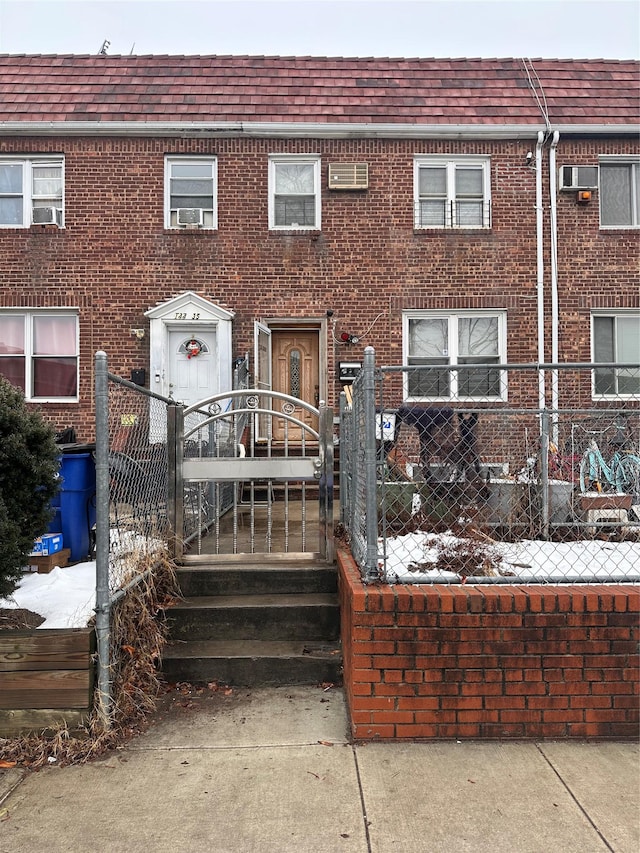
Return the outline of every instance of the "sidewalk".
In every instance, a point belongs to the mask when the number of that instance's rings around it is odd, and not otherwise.
[[[507,853],[600,853],[636,853],[640,846],[640,751],[637,744],[564,742],[518,743],[463,742],[349,744],[343,691],[317,688],[236,689],[226,697],[223,692],[166,696],[150,730],[106,758],[81,767],[49,768],[25,776],[0,805],[0,850],[5,853],[162,853],[183,849],[205,853],[424,853]],[[0,770],[0,801],[21,773]]]

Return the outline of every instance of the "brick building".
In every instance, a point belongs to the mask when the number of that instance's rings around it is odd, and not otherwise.
[[[0,369],[60,428],[73,424],[83,440],[93,431],[93,355],[104,348],[113,373],[130,376],[163,394],[190,401],[230,388],[233,363],[248,354],[254,379],[306,398],[337,404],[339,362],[359,362],[365,346],[373,344],[384,364],[509,363],[637,360],[640,345],[639,252],[640,203],[639,64],[630,60],[384,59],[139,56],[0,56]],[[476,387],[425,380],[403,387],[405,401],[501,399],[507,392],[489,371],[475,374]],[[589,398],[640,394],[640,378],[602,369]]]

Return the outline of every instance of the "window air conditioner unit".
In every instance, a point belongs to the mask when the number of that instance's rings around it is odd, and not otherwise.
[[[61,210],[55,207],[36,207],[32,209],[32,224],[44,225],[51,224],[59,225],[61,220]]]
[[[178,225],[185,226],[191,225],[202,226],[203,222],[203,210],[199,208],[177,208],[177,221]]]
[[[368,189],[368,163],[337,163],[328,165],[328,187],[332,190],[363,190]]]
[[[565,190],[573,190],[594,189],[598,188],[598,166],[562,166],[560,170],[560,189]]]

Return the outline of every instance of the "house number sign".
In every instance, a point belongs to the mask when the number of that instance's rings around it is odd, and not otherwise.
[[[179,320],[200,320],[200,313],[193,313],[189,315],[187,312],[176,312],[174,315],[174,319]]]

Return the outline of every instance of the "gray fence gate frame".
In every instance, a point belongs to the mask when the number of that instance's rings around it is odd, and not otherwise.
[[[333,410],[320,401],[318,409],[295,397],[279,392],[255,388],[247,388],[219,393],[186,407],[172,407],[168,412],[167,436],[168,442],[168,503],[172,533],[170,547],[173,558],[183,564],[219,562],[249,562],[257,558],[318,559],[332,564],[335,558],[333,527],[333,491],[334,485]],[[299,553],[212,554],[194,555],[186,551],[182,535],[184,528],[184,485],[190,482],[236,483],[240,484],[255,480],[277,482],[314,482],[318,484],[319,500],[318,551]],[[244,456],[230,456],[189,458],[185,456],[185,442],[204,426],[239,417],[279,419],[302,430],[305,440],[318,443],[318,456],[289,454],[287,443],[277,445],[282,455],[262,457]],[[296,407],[318,417],[318,431],[292,414]],[[188,416],[197,413],[205,416],[196,426],[188,426]],[[276,402],[280,403],[280,410],[275,409]]]

